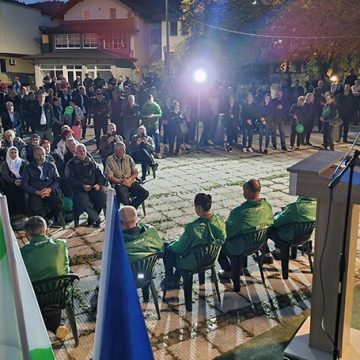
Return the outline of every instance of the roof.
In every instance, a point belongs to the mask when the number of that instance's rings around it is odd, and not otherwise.
[[[118,0],[121,2],[136,12],[137,12],[143,17],[150,21],[159,21],[165,18],[165,0]],[[173,17],[175,16],[178,18],[181,14],[181,0],[168,0],[169,8],[169,16]],[[74,6],[80,2],[85,0],[69,0],[65,5],[61,7],[61,17]]]
[[[102,20],[104,19],[97,20],[65,21],[61,21],[59,25],[55,27],[44,27],[40,28],[45,32],[50,33],[103,33],[112,32],[137,33],[139,30],[135,26],[135,20],[132,18],[125,19],[110,19]]]
[[[110,60],[114,63],[119,67],[129,67],[134,68],[133,62],[137,61],[135,58],[131,58],[128,56],[114,52],[104,50],[96,49],[89,49],[85,50],[81,49],[73,49],[75,50],[56,51],[48,53],[41,53],[43,54],[25,56],[24,58],[31,59],[55,59],[59,60],[74,59],[80,59],[84,62],[89,63],[96,60]]]
[[[61,18],[62,16],[62,9],[65,5],[66,1],[59,1],[56,0],[52,1],[46,1],[28,4],[28,6],[41,10],[42,13],[49,16],[53,18]]]

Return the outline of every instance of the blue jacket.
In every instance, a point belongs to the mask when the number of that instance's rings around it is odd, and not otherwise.
[[[39,190],[49,187],[54,191],[60,190],[59,183],[60,177],[58,173],[57,169],[54,163],[47,161],[43,164],[43,176],[40,180],[40,171],[35,160],[29,164],[29,165],[25,167],[22,179],[21,187],[27,192],[31,194],[35,194]]]

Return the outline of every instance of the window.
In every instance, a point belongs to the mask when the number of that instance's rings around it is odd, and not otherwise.
[[[178,35],[177,28],[177,22],[170,22],[170,36],[176,36]]]
[[[110,19],[116,19],[116,8],[110,8]]]
[[[89,33],[91,34],[84,34],[83,37],[83,48],[86,49],[94,48],[95,50],[97,47],[97,35],[93,33]]]
[[[0,72],[6,72],[6,64],[5,59],[0,59]]]
[[[124,39],[122,35],[116,34],[109,34],[111,35],[106,35],[106,36],[104,40],[104,48],[107,49],[116,49],[125,48],[126,46],[125,40]]]
[[[89,10],[84,10],[84,20],[89,20],[90,18],[90,14]]]
[[[42,44],[49,44],[49,35],[45,34],[42,34]]]
[[[55,37],[55,47],[56,49],[60,49],[67,48],[65,49],[72,48],[81,48],[81,35],[79,34],[56,34]]]

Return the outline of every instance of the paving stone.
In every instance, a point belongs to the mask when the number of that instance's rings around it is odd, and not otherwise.
[[[92,358],[93,348],[95,333],[91,333],[91,334],[79,337],[79,346],[75,348],[67,348],[70,360],[91,360]],[[121,349],[119,349],[119,357],[121,353]]]
[[[74,237],[67,239],[66,238],[67,245],[69,249],[72,248],[81,246],[85,245],[85,244],[84,240],[80,237],[76,236],[78,237]]]
[[[244,281],[246,279],[243,279],[242,283],[241,281],[240,294],[243,296],[249,301],[252,303],[268,302],[272,299],[276,298],[277,294],[272,290],[267,288],[262,284],[258,283],[248,283]]]
[[[69,358],[69,356],[67,350],[63,345],[61,348],[53,348],[54,352],[54,353],[56,360],[68,360]]]
[[[90,265],[88,264],[84,264],[80,265],[75,265],[71,266],[71,271],[76,274],[81,278],[89,276],[94,275],[93,270],[92,270]]]
[[[210,343],[203,337],[200,336],[193,339],[187,340],[171,346],[168,348],[168,352],[180,360],[190,360],[188,359],[205,360],[212,359],[220,355],[219,351]]]
[[[250,305],[250,302],[246,299],[240,295],[234,292],[230,291],[226,291],[220,295],[221,299],[219,303],[216,299],[213,303],[216,308],[217,309],[223,313],[227,313],[227,312],[244,308]],[[209,298],[208,301],[212,301]]]
[[[102,253],[103,251],[104,243],[102,242],[98,242],[93,244],[92,243],[91,247],[93,250],[99,253]]]
[[[176,359],[166,350],[168,349],[163,349],[155,351],[154,350],[153,355],[155,360],[165,360]]]
[[[206,339],[215,347],[222,353],[228,352],[232,350],[238,346],[252,339],[239,325],[227,325],[229,326],[219,328],[215,330],[210,332],[206,335]]]
[[[69,250],[69,257],[72,258],[79,256],[82,256],[91,255],[95,252],[90,247],[86,245],[82,245],[82,246],[71,248]]]
[[[279,309],[274,312],[277,319],[283,321],[288,318],[297,315],[301,314],[303,311],[300,307],[296,306],[287,306],[289,307]]]
[[[240,323],[240,327],[250,336],[256,336],[278,325],[278,322],[273,319],[271,319],[264,315],[265,316],[260,316],[245,320]]]

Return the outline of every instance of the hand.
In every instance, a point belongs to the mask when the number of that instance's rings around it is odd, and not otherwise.
[[[95,191],[99,191],[101,187],[99,184],[95,184],[93,187],[93,188]]]
[[[252,125],[252,121],[253,120],[250,119],[246,120],[247,124]]]
[[[84,191],[89,192],[92,188],[92,186],[90,185],[83,184],[83,187]]]
[[[277,107],[277,109],[281,110],[282,109],[283,109],[282,103],[281,105],[280,103]]]
[[[52,189],[50,188],[43,188],[45,189],[41,190],[41,195],[40,195],[42,198],[49,197],[52,191]]]
[[[115,139],[115,137],[114,136],[110,136],[108,139],[108,143],[110,143],[114,141]]]
[[[320,117],[320,121],[323,122],[324,122],[324,118],[322,117]]]
[[[142,142],[141,138],[137,138],[136,144],[138,145]]]
[[[16,179],[15,181],[15,185],[18,186],[22,185],[21,184],[21,179]]]

